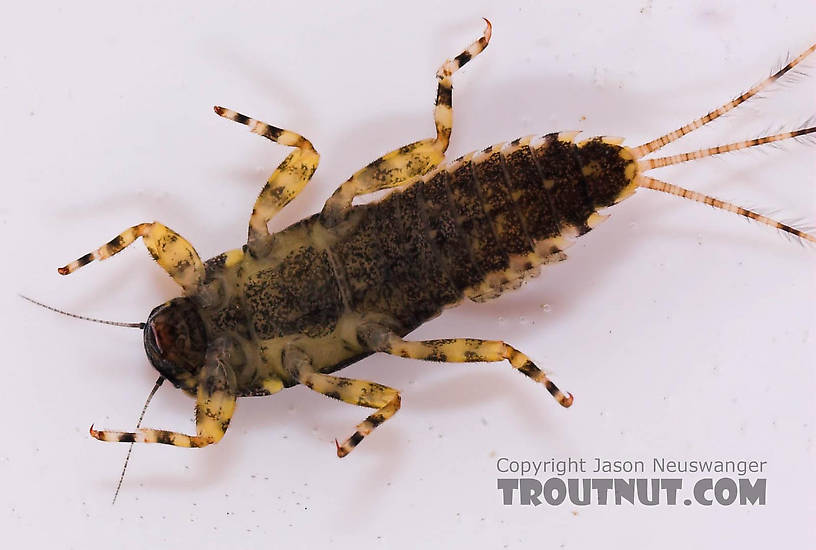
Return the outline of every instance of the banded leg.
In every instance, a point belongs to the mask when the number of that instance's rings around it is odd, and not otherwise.
[[[495,362],[508,360],[513,367],[536,382],[542,383],[553,397],[565,408],[573,404],[573,397],[570,393],[564,394],[524,353],[501,341],[459,338],[422,341],[406,341],[389,329],[380,325],[368,324],[362,326],[358,331],[358,341],[372,351],[382,352],[406,358],[443,362]]]
[[[485,19],[487,26],[482,36],[456,57],[445,61],[437,72],[438,87],[434,113],[436,137],[415,142],[393,151],[375,160],[357,172],[339,187],[327,201],[323,210],[323,219],[329,225],[337,223],[352,205],[353,199],[357,196],[401,185],[412,178],[426,173],[442,162],[449,143],[452,130],[452,83],[451,76],[462,66],[485,49],[490,39],[492,26],[489,21]]]
[[[125,432],[102,430],[96,430],[91,425],[90,434],[96,439],[109,442],[124,442],[157,443],[183,447],[202,447],[216,443],[221,439],[228,428],[236,403],[236,381],[234,373],[227,363],[227,358],[220,348],[208,351],[204,366],[199,371],[196,405],[196,436],[177,432],[145,428],[141,428],[134,432]]]
[[[336,439],[337,456],[341,458],[347,455],[368,435],[378,426],[395,414],[400,409],[401,399],[398,390],[373,382],[315,373],[312,369],[311,362],[307,355],[296,348],[288,348],[284,355],[284,368],[299,380],[298,381],[312,390],[327,396],[350,404],[377,409],[377,411],[370,415],[361,423],[357,425],[354,433],[341,444]]]
[[[287,204],[298,195],[311,178],[318,166],[319,156],[310,141],[304,137],[291,131],[275,127],[228,109],[217,106],[213,108],[217,114],[228,119],[248,126],[250,131],[280,144],[297,148],[282,161],[282,162],[268,179],[266,184],[256,200],[250,219],[248,231],[248,246],[251,253],[256,256],[263,255],[267,252],[271,243],[271,237],[266,224]]]
[[[194,293],[204,278],[204,266],[199,256],[191,244],[172,230],[158,222],[140,224],[127,229],[101,247],[58,269],[60,275],[67,275],[95,260],[104,260],[116,254],[134,242],[137,238],[142,237],[144,243],[151,255],[157,262],[183,289],[186,295]]]

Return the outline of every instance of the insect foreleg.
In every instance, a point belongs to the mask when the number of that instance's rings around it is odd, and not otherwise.
[[[326,396],[354,405],[379,409],[357,425],[354,434],[341,444],[336,441],[338,457],[344,457],[378,426],[395,414],[400,409],[401,399],[398,390],[373,382],[334,376],[313,372],[311,362],[304,352],[296,348],[291,347],[286,350],[283,357],[284,368],[299,380],[298,381],[311,389]]]
[[[374,161],[357,172],[337,189],[324,206],[323,215],[325,222],[330,225],[338,222],[352,205],[353,197],[401,185],[410,179],[428,172],[444,160],[444,154],[448,146],[452,129],[452,84],[451,77],[458,69],[483,50],[488,44],[491,34],[491,24],[485,19],[487,25],[483,35],[455,58],[445,61],[437,72],[438,86],[434,114],[436,137],[427,139],[410,144],[393,151]]]
[[[151,255],[166,272],[189,294],[197,289],[204,276],[204,266],[199,256],[191,244],[172,230],[158,222],[138,224],[126,230],[101,247],[58,269],[59,274],[66,275],[95,260],[103,260],[119,252],[134,242],[138,237],[142,237],[144,243]]]
[[[422,341],[407,341],[386,327],[375,324],[364,324],[358,331],[358,341],[371,350],[407,358],[443,362],[495,362],[508,360],[514,368],[533,380],[543,384],[555,399],[564,407],[569,407],[573,401],[572,395],[563,393],[524,353],[501,341],[459,338]]]
[[[234,373],[227,363],[222,347],[216,342],[207,354],[204,365],[199,373],[198,380],[196,406],[196,436],[171,431],[141,428],[135,432],[125,432],[102,430],[95,430],[91,425],[90,434],[97,439],[110,442],[159,443],[182,447],[201,447],[218,442],[222,438],[228,427],[235,408],[236,400],[236,381]]]
[[[256,256],[261,256],[268,252],[271,240],[267,225],[270,219],[300,193],[318,167],[319,156],[310,141],[297,133],[272,126],[223,107],[215,106],[214,110],[220,116],[248,126],[252,132],[267,138],[277,143],[298,148],[289,154],[268,179],[256,201],[250,218],[247,243],[251,253]]]

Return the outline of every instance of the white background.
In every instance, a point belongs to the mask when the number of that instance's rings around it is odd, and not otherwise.
[[[131,429],[156,376],[143,354],[140,332],[75,321],[34,307],[15,297],[18,291],[74,312],[126,321],[143,321],[151,308],[179,292],[138,243],[115,258],[61,278],[54,270],[136,223],[158,219],[188,238],[204,258],[243,244],[250,208],[265,179],[287,151],[212,113],[213,104],[223,105],[308,136],[323,155],[315,180],[270,226],[279,229],[318,209],[335,187],[360,166],[399,145],[431,135],[436,68],[482,33],[481,15],[495,24],[491,46],[454,77],[455,124],[449,158],[521,135],[573,129],[625,137],[632,146],[662,134],[735,96],[815,41],[816,4],[809,0],[777,2],[632,0],[612,2],[521,2],[516,6],[487,2],[334,3],[264,2],[173,3],[84,3],[20,4],[0,21],[0,115],[3,339],[0,530],[8,547],[315,547],[322,544],[408,548],[430,539],[445,547],[576,548],[803,547],[814,540],[814,323],[816,254],[767,228],[703,206],[646,190],[612,210],[613,217],[570,249],[570,257],[521,290],[486,305],[465,304],[418,329],[416,338],[465,336],[504,339],[533,356],[576,401],[568,411],[507,365],[441,365],[377,356],[344,370],[345,375],[384,382],[403,391],[403,409],[343,461],[335,458],[333,438],[345,438],[368,411],[323,398],[300,386],[266,399],[242,399],[225,440],[203,451],[137,445],[117,506],[109,505],[127,446],[96,442],[86,433],[90,424],[113,429]],[[577,457],[767,460],[768,502],[764,507],[503,506],[496,485],[496,458],[538,459]],[[791,143],[663,170],[658,177],[796,220],[814,221],[814,148]],[[802,76],[770,92],[671,148],[675,153],[796,126],[816,112],[816,58]],[[191,430],[193,401],[170,387],[161,388],[144,421],[147,426]]]

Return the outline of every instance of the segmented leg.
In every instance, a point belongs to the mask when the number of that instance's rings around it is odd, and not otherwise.
[[[543,384],[555,399],[564,407],[570,407],[574,398],[570,393],[565,394],[523,353],[506,343],[499,341],[459,338],[422,341],[406,341],[389,329],[380,325],[367,324],[358,329],[358,339],[362,345],[372,350],[406,358],[443,362],[495,362],[508,360],[514,368],[533,380]]]
[[[204,365],[199,372],[196,405],[196,436],[177,432],[145,428],[141,428],[134,432],[125,432],[102,430],[95,430],[92,425],[89,432],[93,437],[102,441],[119,442],[157,443],[183,447],[202,447],[216,443],[222,438],[228,427],[235,408],[236,398],[236,382],[234,373],[227,363],[227,357],[219,347],[215,345],[215,350],[208,352]]]
[[[339,221],[351,206],[354,197],[403,184],[412,178],[428,172],[444,160],[444,154],[448,146],[452,129],[452,83],[451,76],[471,59],[484,50],[490,39],[492,26],[489,21],[485,19],[487,26],[482,36],[456,57],[445,61],[437,72],[438,86],[434,114],[436,137],[423,140],[404,146],[387,154],[371,163],[357,172],[339,187],[327,201],[323,210],[324,223],[331,226]]]
[[[378,426],[395,414],[400,409],[401,399],[398,390],[373,382],[339,377],[313,372],[310,359],[304,352],[295,348],[288,348],[283,357],[284,368],[302,384],[315,391],[324,395],[350,404],[379,409],[357,425],[354,433],[341,444],[335,439],[338,457],[342,458],[348,454],[368,435]]]
[[[158,222],[137,224],[126,230],[101,247],[58,269],[59,274],[66,275],[95,260],[103,260],[119,252],[134,242],[137,238],[142,237],[144,243],[151,255],[157,262],[184,290],[185,294],[193,294],[204,277],[204,266],[199,256],[191,244],[172,230]]]
[[[256,201],[250,218],[247,243],[251,253],[256,256],[264,255],[272,242],[267,226],[268,221],[287,204],[298,195],[317,169],[319,157],[311,142],[302,136],[291,131],[275,127],[228,109],[217,106],[213,108],[217,114],[228,119],[248,126],[250,131],[280,144],[297,148],[284,159],[267,181]]]
[[[679,186],[671,184],[643,175],[640,179],[638,186],[659,191],[709,205],[719,209],[725,210],[792,234],[801,239],[816,243],[816,236],[807,233],[747,209],[698,192],[689,190]]]
[[[808,56],[816,51],[816,43],[775,73],[758,84],[735,99],[680,128],[633,149],[636,159],[657,150],[729,112],[755,95],[760,91],[779,79],[792,69]]]

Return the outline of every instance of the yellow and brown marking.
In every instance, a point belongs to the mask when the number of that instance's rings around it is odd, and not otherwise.
[[[344,457],[378,426],[395,414],[400,408],[401,398],[397,390],[375,382],[333,376],[312,371],[311,359],[301,350],[291,347],[283,353],[284,367],[301,383],[317,393],[354,405],[379,409],[357,425],[354,433],[340,445],[335,439],[338,457]]]
[[[166,444],[181,447],[202,447],[216,443],[222,438],[228,427],[235,408],[236,400],[236,384],[235,375],[217,351],[211,351],[205,364],[199,374],[196,403],[196,435],[189,435],[178,432],[146,428],[141,428],[134,432],[126,432],[94,429],[91,425],[90,434],[96,439],[109,442],[130,442]]]
[[[452,127],[452,86],[451,77],[456,71],[486,48],[490,38],[492,26],[489,21],[485,19],[487,25],[483,35],[452,60],[447,60],[437,72],[438,86],[434,112],[434,119],[436,130],[436,137],[422,140],[399,148],[377,159],[357,172],[337,189],[326,203],[323,210],[323,221],[328,225],[334,225],[340,221],[352,206],[353,199],[357,196],[405,184],[413,178],[423,175],[442,162],[449,143]]]
[[[101,247],[58,269],[60,275],[66,275],[95,260],[104,260],[116,254],[134,242],[137,238],[142,237],[144,243],[151,255],[157,262],[184,290],[186,294],[192,294],[197,290],[204,276],[204,267],[197,253],[190,243],[172,230],[157,222],[140,224],[129,228]]]
[[[479,38],[453,59],[446,60],[437,72],[436,76],[439,82],[435,107],[434,116],[437,135],[437,145],[443,153],[447,148],[452,129],[452,84],[451,77],[454,73],[486,48],[492,35],[492,26],[489,20],[484,18],[486,26],[483,36]]]
[[[257,256],[268,252],[270,244],[270,236],[267,225],[268,221],[298,195],[309,181],[318,167],[319,155],[309,140],[294,132],[272,126],[229,109],[218,106],[213,108],[217,114],[228,119],[248,126],[250,131],[277,143],[297,148],[289,154],[268,179],[257,199],[250,217],[248,233],[248,245],[251,252]]]
[[[372,350],[406,358],[442,362],[495,362],[508,360],[512,366],[533,380],[544,385],[558,403],[568,408],[574,400],[571,394],[565,394],[523,353],[506,343],[498,341],[464,338],[421,341],[407,341],[389,329],[375,325],[362,326],[357,336],[363,344],[369,346]]]

